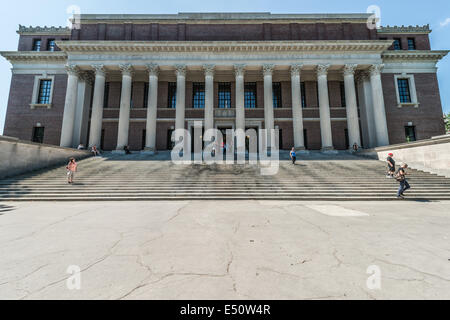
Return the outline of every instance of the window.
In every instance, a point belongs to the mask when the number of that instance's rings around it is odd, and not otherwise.
[[[193,83],[193,104],[192,104],[194,109],[204,109],[205,107],[205,84],[203,83]]]
[[[175,141],[172,140],[172,135],[174,131],[174,129],[168,129],[167,134],[167,150],[171,150],[173,149],[175,145]]]
[[[252,109],[256,108],[257,91],[256,83],[252,82],[254,83],[245,83],[244,89],[245,95],[245,108]]]
[[[398,88],[399,92],[400,103],[410,103],[412,102],[411,97],[409,82],[409,79],[405,79],[401,78],[397,80],[398,84]]]
[[[409,142],[416,141],[415,126],[405,126],[405,132],[406,140]]]
[[[408,50],[416,50],[415,39],[413,38],[408,38]]]
[[[231,108],[231,84],[229,83],[219,83],[218,93],[219,103],[219,108]]]
[[[41,51],[41,43],[42,43],[41,39],[35,39],[33,42],[33,49],[31,50],[36,51]]]
[[[305,83],[303,82],[301,82],[301,98],[302,108],[306,108],[307,107],[306,98],[306,94]]]
[[[394,45],[394,50],[402,50],[401,41],[401,39],[399,38],[395,38],[394,40],[393,47]]]
[[[346,107],[346,103],[345,88],[345,84],[344,82],[340,82],[340,92],[341,102],[341,106],[345,108]]]
[[[176,86],[177,88],[176,82],[169,82],[168,87],[168,108],[171,108],[175,109],[176,107]]]
[[[55,39],[49,39],[47,45],[47,50],[52,52],[56,50],[56,46]]]
[[[276,108],[282,108],[281,91],[281,83],[277,82],[274,82],[272,86],[273,88],[273,107]]]
[[[39,104],[50,104],[51,90],[52,85],[52,81],[47,79],[41,79],[39,85],[39,90],[37,102]]]
[[[147,83],[144,83],[144,97],[143,108],[148,108],[149,89],[149,83],[145,82]]]
[[[34,127],[33,130],[32,142],[39,143],[43,143],[44,137],[44,132],[45,128],[43,127]]]
[[[110,83],[108,82],[106,83],[105,84],[104,99],[104,103],[103,107],[106,108],[108,108],[109,104],[109,99]]]

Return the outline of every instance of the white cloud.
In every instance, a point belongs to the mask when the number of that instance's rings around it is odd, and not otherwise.
[[[446,20],[440,23],[441,27],[444,27],[450,24],[450,18],[447,18]]]

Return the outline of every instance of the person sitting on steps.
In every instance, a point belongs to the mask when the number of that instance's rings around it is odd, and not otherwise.
[[[128,146],[124,146],[124,148],[123,148],[125,152],[126,155],[132,154],[131,153]]]

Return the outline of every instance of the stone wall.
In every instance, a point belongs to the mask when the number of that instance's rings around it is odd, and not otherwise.
[[[0,136],[0,179],[54,166],[63,165],[68,162],[69,158],[73,157],[78,160],[89,157],[91,153],[87,151],[83,151],[74,149],[64,148],[48,145],[34,143],[26,141],[22,141],[18,139],[4,136]]]
[[[385,161],[388,154],[392,152],[397,163],[405,162],[412,168],[445,176],[450,178],[450,135],[445,135],[422,141],[414,142],[405,144],[393,145],[386,147],[375,148],[374,151],[379,160]]]

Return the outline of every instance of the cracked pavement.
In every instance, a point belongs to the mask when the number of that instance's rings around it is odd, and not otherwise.
[[[9,203],[9,210],[0,216],[0,299],[306,299],[450,299],[450,201],[432,202],[332,202],[328,203],[279,201],[156,201],[152,202],[67,202]],[[381,271],[381,290],[371,290],[366,286],[368,266],[378,266]],[[68,266],[78,266],[81,271],[81,290],[68,290],[66,283],[70,276],[67,272]],[[328,204],[331,211],[339,209],[339,216],[328,215],[325,211]],[[362,216],[350,216],[357,211]]]

